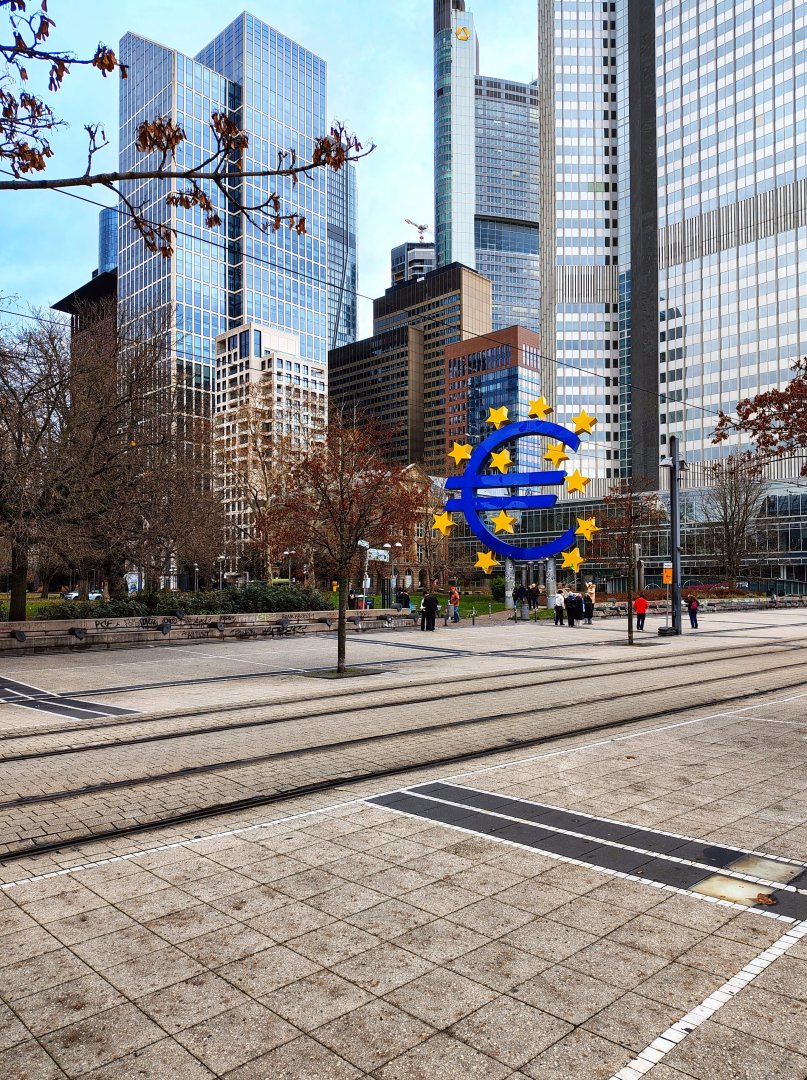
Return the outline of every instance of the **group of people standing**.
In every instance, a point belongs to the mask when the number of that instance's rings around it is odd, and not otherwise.
[[[591,626],[594,612],[594,598],[587,592],[581,593],[572,588],[567,590],[559,589],[555,596],[554,605],[554,625],[564,625],[564,616],[568,621],[568,625],[572,628],[576,622],[590,624]]]
[[[530,610],[536,610],[543,606],[544,595],[542,595],[542,591],[538,585],[534,583],[528,586],[522,583],[515,590],[513,596],[514,601],[517,606],[527,605]]]

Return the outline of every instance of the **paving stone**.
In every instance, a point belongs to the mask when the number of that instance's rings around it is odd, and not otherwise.
[[[59,1029],[41,1038],[42,1044],[47,1051],[69,1075],[79,1075],[121,1057],[162,1038],[164,1034],[161,1029],[133,1005],[127,1003]]]
[[[89,968],[65,948],[61,947],[24,961],[18,962],[3,968],[1,982],[3,999],[10,1003],[21,997],[65,983],[92,973]]]
[[[166,941],[145,927],[134,924],[122,929],[88,939],[81,940],[72,945],[72,951],[88,964],[99,971],[125,961],[138,958],[150,953],[166,948]]]
[[[207,968],[216,968],[274,946],[275,942],[247,926],[234,924],[182,941],[179,946],[181,950]]]
[[[489,939],[481,934],[446,920],[438,919],[405,933],[394,939],[394,943],[438,964],[447,962],[484,944],[488,943]]]
[[[82,1080],[163,1080],[169,1077],[173,1080],[207,1080],[215,1075],[188,1052],[171,1039],[166,1038],[89,1073],[84,1076]]]
[[[530,953],[513,947],[502,939],[465,954],[450,962],[450,969],[500,992],[505,993],[521,984],[533,976],[551,965],[551,961],[540,958]]]
[[[49,923],[47,927],[48,932],[65,945],[71,946],[96,937],[100,937],[119,930],[134,926],[132,919],[118,908],[110,905],[105,905],[100,907]]]
[[[374,1070],[405,1051],[429,1038],[435,1033],[433,1028],[392,1006],[388,1001],[374,1001],[355,1009],[312,1032],[316,1039],[364,1071]]]
[[[172,1034],[238,1006],[243,1006],[248,1002],[248,998],[228,982],[212,972],[203,973],[140,997],[137,1002],[139,1008],[158,1023],[164,1030]]]
[[[439,1033],[430,1039],[420,1044],[376,1071],[375,1076],[380,1080],[434,1080],[439,1077],[443,1080],[504,1080],[512,1074],[508,1067],[473,1049],[466,1044],[444,1033]]]
[[[67,1075],[54,1061],[36,1041],[28,1041],[17,1045],[0,1053],[0,1075],[5,1080],[52,1080],[63,1080]]]
[[[431,962],[391,943],[386,942],[333,966],[334,972],[357,986],[376,995],[381,996],[419,976],[433,967]]]
[[[436,1028],[441,1029],[449,1026],[497,997],[496,992],[457,973],[436,968],[386,995],[386,1000]]]
[[[0,969],[44,954],[61,948],[61,942],[46,929],[33,923],[31,928],[27,928],[6,936],[0,939]]]
[[[522,1002],[503,995],[453,1026],[450,1033],[482,1052],[513,1068],[521,1066],[573,1030],[572,1025]]]
[[[259,1003],[250,1001],[178,1032],[175,1039],[196,1057],[216,1075],[227,1073],[250,1061],[297,1037],[297,1029]]]
[[[545,970],[527,981],[513,991],[513,996],[539,1009],[575,1025],[581,1024],[622,995],[620,989],[567,967],[558,965]]]
[[[290,901],[283,906],[269,911],[250,920],[248,926],[277,942],[281,943],[326,925],[334,921],[333,916],[306,903]]]
[[[504,936],[502,940],[514,946],[528,951],[551,962],[559,962],[599,940],[596,936],[572,927],[539,918]]]
[[[339,921],[330,923],[325,926],[293,939],[289,944],[291,948],[323,966],[330,966],[380,945],[380,939],[351,924]]]
[[[624,989],[629,989],[668,965],[668,961],[662,956],[655,956],[649,953],[620,944],[609,939],[603,939],[574,954],[565,960],[565,966]]]
[[[321,1044],[306,1036],[302,1036],[254,1060],[226,1075],[226,1080],[299,1080],[303,1077],[318,1080],[360,1080],[360,1071]]]
[[[229,964],[217,970],[217,974],[252,997],[261,997],[280,987],[306,977],[319,969],[318,964],[283,946],[279,945]]]
[[[610,1080],[631,1058],[630,1052],[623,1047],[591,1033],[582,1028],[578,1028],[522,1067],[522,1072],[535,1080]],[[654,1069],[653,1080],[657,1080]]]
[[[714,974],[725,981],[743,969],[759,953],[758,949],[718,937],[712,936],[703,940],[678,956],[678,962],[690,966],[697,967]]]
[[[13,1011],[6,1005],[0,1003],[0,1052],[16,1045],[30,1040],[32,1034],[20,1021]]]
[[[104,977],[130,999],[139,997],[201,973],[203,969],[198,963],[173,946],[167,946],[162,949],[123,963],[104,969]]]
[[[636,986],[636,991],[645,997],[676,1008],[684,1015],[715,991],[721,983],[718,977],[701,969],[674,962],[669,964]]]
[[[307,1033],[373,999],[372,995],[331,972],[322,970],[267,994],[263,1001],[274,1011]]]
[[[717,1023],[773,1043],[777,1046],[807,1056],[807,1003],[766,991],[755,984],[747,988],[724,1006],[715,1016]]]
[[[707,1021],[669,1052],[664,1063],[670,1067],[679,1070],[689,1077],[713,1080],[803,1080],[807,1073],[807,1058],[766,1041],[760,1040],[713,1021]]]
[[[579,896],[571,903],[555,908],[547,913],[547,918],[594,934],[607,935],[634,918],[634,913],[611,904],[605,904],[586,896]]]
[[[628,993],[585,1022],[584,1028],[616,1044],[621,1045],[637,1054],[643,1050],[662,1032],[667,1030],[681,1016],[675,1007],[656,1003],[635,993]]]
[[[531,913],[503,902],[497,897],[487,897],[457,911],[447,918],[453,922],[493,939],[501,936],[532,920]]]
[[[345,921],[370,933],[381,939],[388,940],[433,922],[433,914],[399,899],[390,899],[360,911],[356,914],[347,917]]]
[[[125,1003],[125,999],[101,977],[94,973],[21,998],[15,1001],[14,1010],[32,1034],[38,1037],[65,1026]]]
[[[309,899],[308,905],[336,918],[353,915],[388,900],[385,894],[367,888],[357,882],[349,882]]]

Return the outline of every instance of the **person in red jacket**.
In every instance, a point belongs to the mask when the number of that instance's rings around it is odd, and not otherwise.
[[[637,629],[643,631],[645,622],[646,615],[648,608],[648,601],[641,593],[634,601],[633,605],[637,618]]]

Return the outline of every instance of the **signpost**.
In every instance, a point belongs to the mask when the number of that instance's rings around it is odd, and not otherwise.
[[[667,600],[665,612],[665,619],[664,636],[670,635],[669,623],[670,613],[670,587],[673,581],[673,566],[672,562],[664,562],[662,569],[662,584],[667,587]]]

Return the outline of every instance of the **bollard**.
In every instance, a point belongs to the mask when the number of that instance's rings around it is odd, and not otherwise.
[[[472,609],[471,615],[472,619],[472,626],[475,626],[476,611],[474,606]]]

